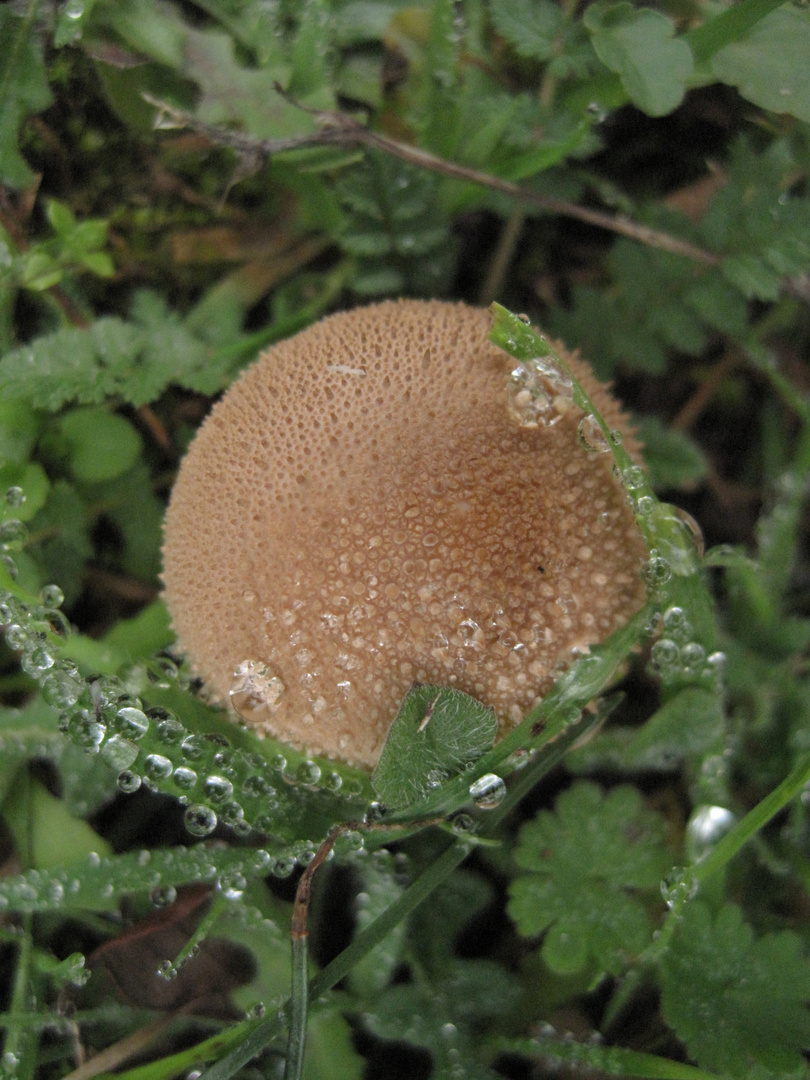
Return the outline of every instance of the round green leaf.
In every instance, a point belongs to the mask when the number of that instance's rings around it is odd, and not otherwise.
[[[60,420],[60,430],[68,451],[70,472],[78,481],[97,482],[114,479],[129,470],[135,463],[141,451],[141,438],[129,422],[119,415],[111,413],[99,407],[73,409]]]

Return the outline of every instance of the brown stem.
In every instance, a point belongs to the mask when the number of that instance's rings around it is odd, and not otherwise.
[[[512,182],[441,158],[425,150],[369,130],[348,114],[298,107],[314,116],[320,127],[319,131],[304,135],[262,140],[238,132],[209,125],[149,94],[143,94],[144,99],[159,110],[157,126],[185,127],[206,136],[214,143],[232,148],[239,154],[269,158],[278,153],[312,147],[335,146],[347,148],[367,147],[377,149],[412,165],[455,179],[489,188],[545,211],[576,219],[633,239],[650,246],[684,256],[707,266],[719,266],[720,257],[672,235],[640,224],[623,215],[615,215],[587,208],[528,189]]]

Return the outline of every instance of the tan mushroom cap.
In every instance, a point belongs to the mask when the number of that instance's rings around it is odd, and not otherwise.
[[[401,700],[415,681],[455,686],[493,707],[503,730],[513,725],[576,655],[624,624],[646,600],[640,570],[647,552],[623,490],[613,474],[611,454],[586,449],[577,431],[583,419],[562,382],[516,362],[487,341],[488,312],[444,302],[397,301],[335,314],[264,353],[212,410],[182,464],[166,518],[164,556],[165,595],[180,643],[213,700],[232,703],[251,726],[299,748],[369,767],[375,763]],[[582,361],[564,354],[611,426],[627,431],[620,407]]]

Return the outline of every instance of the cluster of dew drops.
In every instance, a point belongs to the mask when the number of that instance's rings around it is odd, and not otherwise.
[[[74,744],[101,757],[117,774],[117,788],[127,794],[143,789],[171,793],[185,806],[184,821],[187,831],[196,838],[208,837],[220,823],[230,827],[236,836],[272,837],[284,812],[280,795],[292,788],[320,791],[354,800],[361,798],[360,785],[306,758],[290,765],[281,753],[268,760],[259,755],[233,749],[224,735],[190,733],[168,708],[145,706],[138,694],[145,682],[163,688],[173,684],[188,687],[189,677],[171,657],[160,656],[123,674],[83,677],[74,661],[60,655],[59,643],[70,635],[70,624],[60,608],[65,598],[56,584],[43,587],[35,605],[7,592],[0,593],[0,620],[8,645],[18,654],[22,669],[38,683],[45,702],[60,711],[59,728]],[[277,877],[288,877],[298,865],[306,865],[316,850],[311,840],[282,845],[277,840],[267,870]],[[12,556],[23,549],[28,537],[24,524],[15,519],[0,522],[0,544],[3,562],[13,581],[18,575]],[[477,779],[470,787],[470,799],[481,810],[495,809],[505,797],[506,786],[502,778],[490,773]],[[364,847],[361,832],[344,835],[339,846],[349,851]],[[6,491],[5,508],[18,507],[25,499],[19,487]],[[372,803],[365,816],[369,824],[381,820],[385,811],[380,804]],[[473,820],[459,814],[455,826],[460,833],[473,828]],[[225,883],[222,895],[235,897],[241,889]],[[245,806],[256,810],[247,817]]]

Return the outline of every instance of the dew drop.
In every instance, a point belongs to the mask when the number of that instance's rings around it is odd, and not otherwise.
[[[142,781],[140,776],[127,769],[119,773],[117,780],[117,787],[123,792],[128,794],[133,793],[140,788]]]
[[[16,519],[10,519],[0,524],[0,548],[7,553],[12,554],[22,551],[26,544],[28,539],[28,531],[23,523]]]
[[[692,872],[684,868],[673,868],[661,882],[661,891],[663,899],[669,908],[680,907],[683,903],[692,899],[698,894],[698,881]]]
[[[694,810],[687,825],[687,842],[691,853],[694,859],[698,860],[706,855],[711,848],[733,827],[737,819],[735,814],[730,810],[720,805],[701,805]]]
[[[190,735],[183,740],[180,746],[181,751],[185,759],[194,761],[198,760],[203,756],[206,746],[205,739],[199,735]]]
[[[26,497],[23,488],[15,485],[6,489],[5,496],[6,505],[11,508],[19,508],[25,501]]]
[[[233,795],[233,784],[224,777],[216,775],[210,775],[205,779],[203,787],[204,794],[214,803],[223,803],[231,799]]]
[[[211,809],[203,805],[194,805],[187,808],[184,815],[184,821],[187,831],[196,837],[203,837],[209,835],[217,826],[217,814]]]
[[[154,907],[159,908],[170,906],[177,898],[177,889],[173,886],[169,885],[167,886],[159,886],[152,890],[150,897],[150,901]]]
[[[101,749],[101,756],[107,764],[120,772],[129,768],[137,758],[139,751],[135,743],[116,734],[106,740]]]
[[[471,798],[479,808],[487,810],[494,809],[503,801],[507,791],[505,783],[501,777],[492,773],[488,773],[478,779],[470,786],[469,793]]]
[[[116,712],[117,725],[121,733],[130,739],[138,740],[144,736],[149,728],[149,720],[145,713],[140,709],[132,707],[123,707]]]
[[[234,827],[240,824],[244,817],[244,811],[241,805],[234,801],[228,801],[220,806],[218,810],[218,815],[221,821],[230,827]]]
[[[39,594],[39,598],[42,604],[47,608],[59,609],[64,602],[64,594],[61,588],[55,584],[48,584],[43,587]]]
[[[277,858],[271,868],[272,875],[279,878],[288,878],[293,872],[296,865],[296,859],[291,856],[282,856]]]
[[[172,774],[173,766],[170,759],[160,754],[151,754],[146,757],[144,764],[144,772],[147,778],[151,780],[162,780],[167,778]]]
[[[577,430],[577,436],[581,445],[589,452],[602,453],[610,451],[610,444],[603,432],[595,416],[589,415],[580,420]]]
[[[157,974],[162,980],[171,981],[177,978],[179,973],[175,964],[170,960],[164,960],[159,965],[157,969]]]
[[[244,875],[238,871],[233,871],[224,875],[218,880],[217,887],[225,899],[233,901],[241,898],[247,885],[247,881]]]
[[[636,511],[642,516],[646,517],[652,514],[655,508],[656,503],[654,498],[650,496],[641,496],[636,503]]]
[[[198,779],[197,774],[194,770],[184,766],[180,766],[174,770],[173,779],[175,785],[183,790],[189,790],[194,787]]]
[[[690,535],[695,546],[698,557],[703,557],[705,550],[705,540],[701,527],[693,516],[678,506],[672,508],[675,514],[686,527]]]
[[[672,573],[671,567],[667,560],[655,553],[651,551],[651,558],[642,566],[641,573],[642,579],[648,587],[653,588],[665,584],[671,579]]]
[[[317,763],[308,759],[304,759],[296,769],[294,775],[295,782],[301,784],[309,786],[317,785],[321,777],[321,770]]]
[[[454,832],[461,835],[467,835],[475,832],[477,825],[475,820],[471,815],[464,813],[460,813],[453,817],[451,824]]]
[[[236,667],[229,693],[231,703],[235,711],[248,722],[260,723],[277,711],[285,688],[284,682],[265,664],[251,660],[245,660]]]

